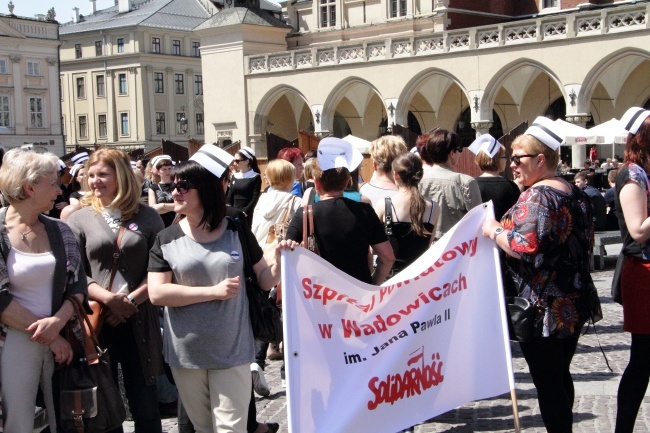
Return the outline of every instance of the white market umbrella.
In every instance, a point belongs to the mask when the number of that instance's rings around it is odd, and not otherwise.
[[[620,125],[620,121],[614,118],[613,119],[588,129],[591,134],[604,137],[601,144],[622,144],[626,143],[628,132]]]

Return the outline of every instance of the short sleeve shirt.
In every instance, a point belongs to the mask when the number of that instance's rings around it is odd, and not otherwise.
[[[618,173],[616,181],[616,209],[622,209],[619,198],[621,189],[628,183],[633,183],[639,186],[645,191],[647,198],[648,213],[650,214],[650,182],[644,169],[640,166],[634,163],[630,163],[624,165]],[[627,256],[636,257],[645,260],[650,260],[650,242],[638,243],[630,236],[622,210],[617,215],[619,219],[619,225],[623,240],[623,253]]]
[[[337,268],[357,279],[370,284],[372,280],[368,262],[368,250],[369,246],[388,241],[383,225],[370,204],[358,202],[345,198],[340,197],[317,202],[313,205],[315,230],[314,231],[321,256]],[[300,207],[296,212],[287,231],[287,238],[301,243],[303,236],[303,211]]]
[[[226,369],[252,362],[254,355],[254,342],[250,320],[246,290],[242,287],[237,296],[224,301],[216,300],[179,307],[166,307],[164,315],[164,337],[163,354],[169,366],[195,369]],[[227,229],[219,239],[208,243],[200,243],[187,236],[177,223],[160,232],[150,252],[149,272],[173,272],[172,283],[190,286],[212,286],[227,278],[239,275],[240,281],[244,281],[244,262],[242,249],[234,223],[229,220]],[[245,234],[253,265],[262,259],[263,252],[248,229]]]

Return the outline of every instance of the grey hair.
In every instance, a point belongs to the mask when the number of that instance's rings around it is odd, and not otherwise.
[[[10,203],[19,202],[28,198],[24,187],[36,184],[45,177],[58,172],[59,168],[58,157],[50,152],[38,153],[31,150],[27,150],[16,148],[8,151],[4,156],[2,164],[0,168],[0,190]]]

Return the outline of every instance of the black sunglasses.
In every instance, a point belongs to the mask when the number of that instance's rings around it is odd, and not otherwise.
[[[171,183],[170,188],[173,191],[175,188],[180,194],[184,194],[188,193],[188,191],[192,189],[196,189],[196,188],[193,184],[188,181],[184,180],[179,180],[179,181]]]
[[[535,157],[539,155],[537,154],[525,154],[523,155],[512,155],[509,159],[510,162],[515,164],[515,166],[519,166],[521,163],[521,158],[528,157]]]

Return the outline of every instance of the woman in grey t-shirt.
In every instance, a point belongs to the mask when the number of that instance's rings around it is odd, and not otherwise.
[[[173,191],[175,211],[183,216],[179,222],[160,232],[150,253],[149,270],[150,296],[155,304],[166,306],[164,321],[164,356],[170,366],[182,400],[191,421],[197,432],[227,431],[246,432],[246,421],[251,392],[250,364],[254,357],[254,343],[245,288],[241,283],[244,279],[244,258],[236,226],[226,215],[225,197],[222,189],[217,187],[228,166],[224,150],[209,144],[203,146],[188,162],[179,164],[174,171]],[[247,228],[244,234],[259,284],[264,289],[268,290],[280,281],[279,247],[276,251],[276,261],[269,266],[263,257],[262,251],[251,232]]]

